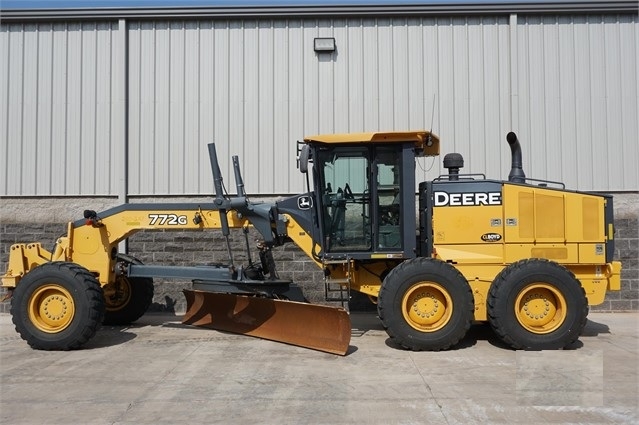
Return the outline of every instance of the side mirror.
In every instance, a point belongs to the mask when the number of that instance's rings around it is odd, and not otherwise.
[[[298,160],[299,162],[299,168],[300,172],[306,174],[308,171],[308,165],[310,154],[310,147],[307,145],[305,145],[301,148]]]

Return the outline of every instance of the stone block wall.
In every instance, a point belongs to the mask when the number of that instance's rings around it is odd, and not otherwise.
[[[184,232],[156,231],[142,231],[129,238],[129,254],[140,259],[144,264],[169,265],[192,265],[218,263],[229,264],[225,240],[219,231]],[[608,294],[603,304],[592,308],[597,311],[620,311],[639,310],[639,220],[635,215],[628,218],[616,218],[616,252],[615,257],[623,262],[622,277],[622,290]],[[323,273],[302,251],[292,244],[274,249],[274,256],[277,263],[280,278],[289,279],[301,286],[306,296],[311,302],[324,303],[324,294]],[[46,249],[51,250],[57,238],[66,233],[66,224],[60,223],[31,224],[3,222],[0,226],[0,274],[6,270],[10,246],[18,242],[41,242]],[[161,311],[181,313],[185,310],[185,301],[180,291],[191,284],[187,281],[172,281],[155,279],[155,296],[151,311]],[[231,242],[236,265],[246,264],[247,260],[244,236],[240,230],[232,231]],[[365,296],[355,293],[350,308],[354,310],[375,309]],[[249,239],[253,261],[258,261],[254,245],[257,235],[251,232]],[[0,302],[0,312],[9,312],[9,302]]]

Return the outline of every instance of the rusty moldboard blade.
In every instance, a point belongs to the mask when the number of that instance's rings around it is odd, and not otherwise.
[[[247,296],[192,290],[184,290],[187,307],[182,323],[199,326],[281,342],[344,356],[349,348],[351,333],[350,317],[344,309],[320,305]]]

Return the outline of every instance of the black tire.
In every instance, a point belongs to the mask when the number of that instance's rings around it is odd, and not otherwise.
[[[88,270],[76,264],[67,262],[49,262],[34,268],[20,280],[13,294],[10,310],[15,329],[32,348],[44,350],[69,350],[79,348],[92,338],[100,327],[104,316],[104,299],[99,282]]]
[[[403,262],[391,271],[384,280],[378,296],[378,314],[384,327],[391,339],[404,348],[416,351],[424,350],[435,351],[446,349],[458,343],[464,336],[470,327],[473,317],[474,304],[471,289],[463,275],[450,264],[431,258],[417,258]]]
[[[127,325],[135,321],[145,314],[152,302],[154,294],[154,287],[152,278],[131,278],[123,274],[119,274],[115,282],[107,285],[103,288],[104,292],[106,311],[103,324],[108,325]],[[142,264],[140,260],[127,256],[119,256],[118,260],[124,263]]]
[[[587,322],[588,304],[584,289],[571,271],[556,263],[545,259],[528,259],[519,261],[508,266],[499,274],[492,284],[488,295],[487,306],[489,322],[495,333],[506,343],[516,349],[537,350],[560,349],[570,345],[577,340]]]

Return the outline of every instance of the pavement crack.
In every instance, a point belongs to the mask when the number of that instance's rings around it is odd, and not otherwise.
[[[433,392],[431,387],[428,383],[421,371],[415,362],[411,352],[409,353],[409,357],[413,366],[417,372],[431,397],[438,407],[439,410],[445,423],[448,424],[450,423],[443,409],[443,405],[439,402]]]

